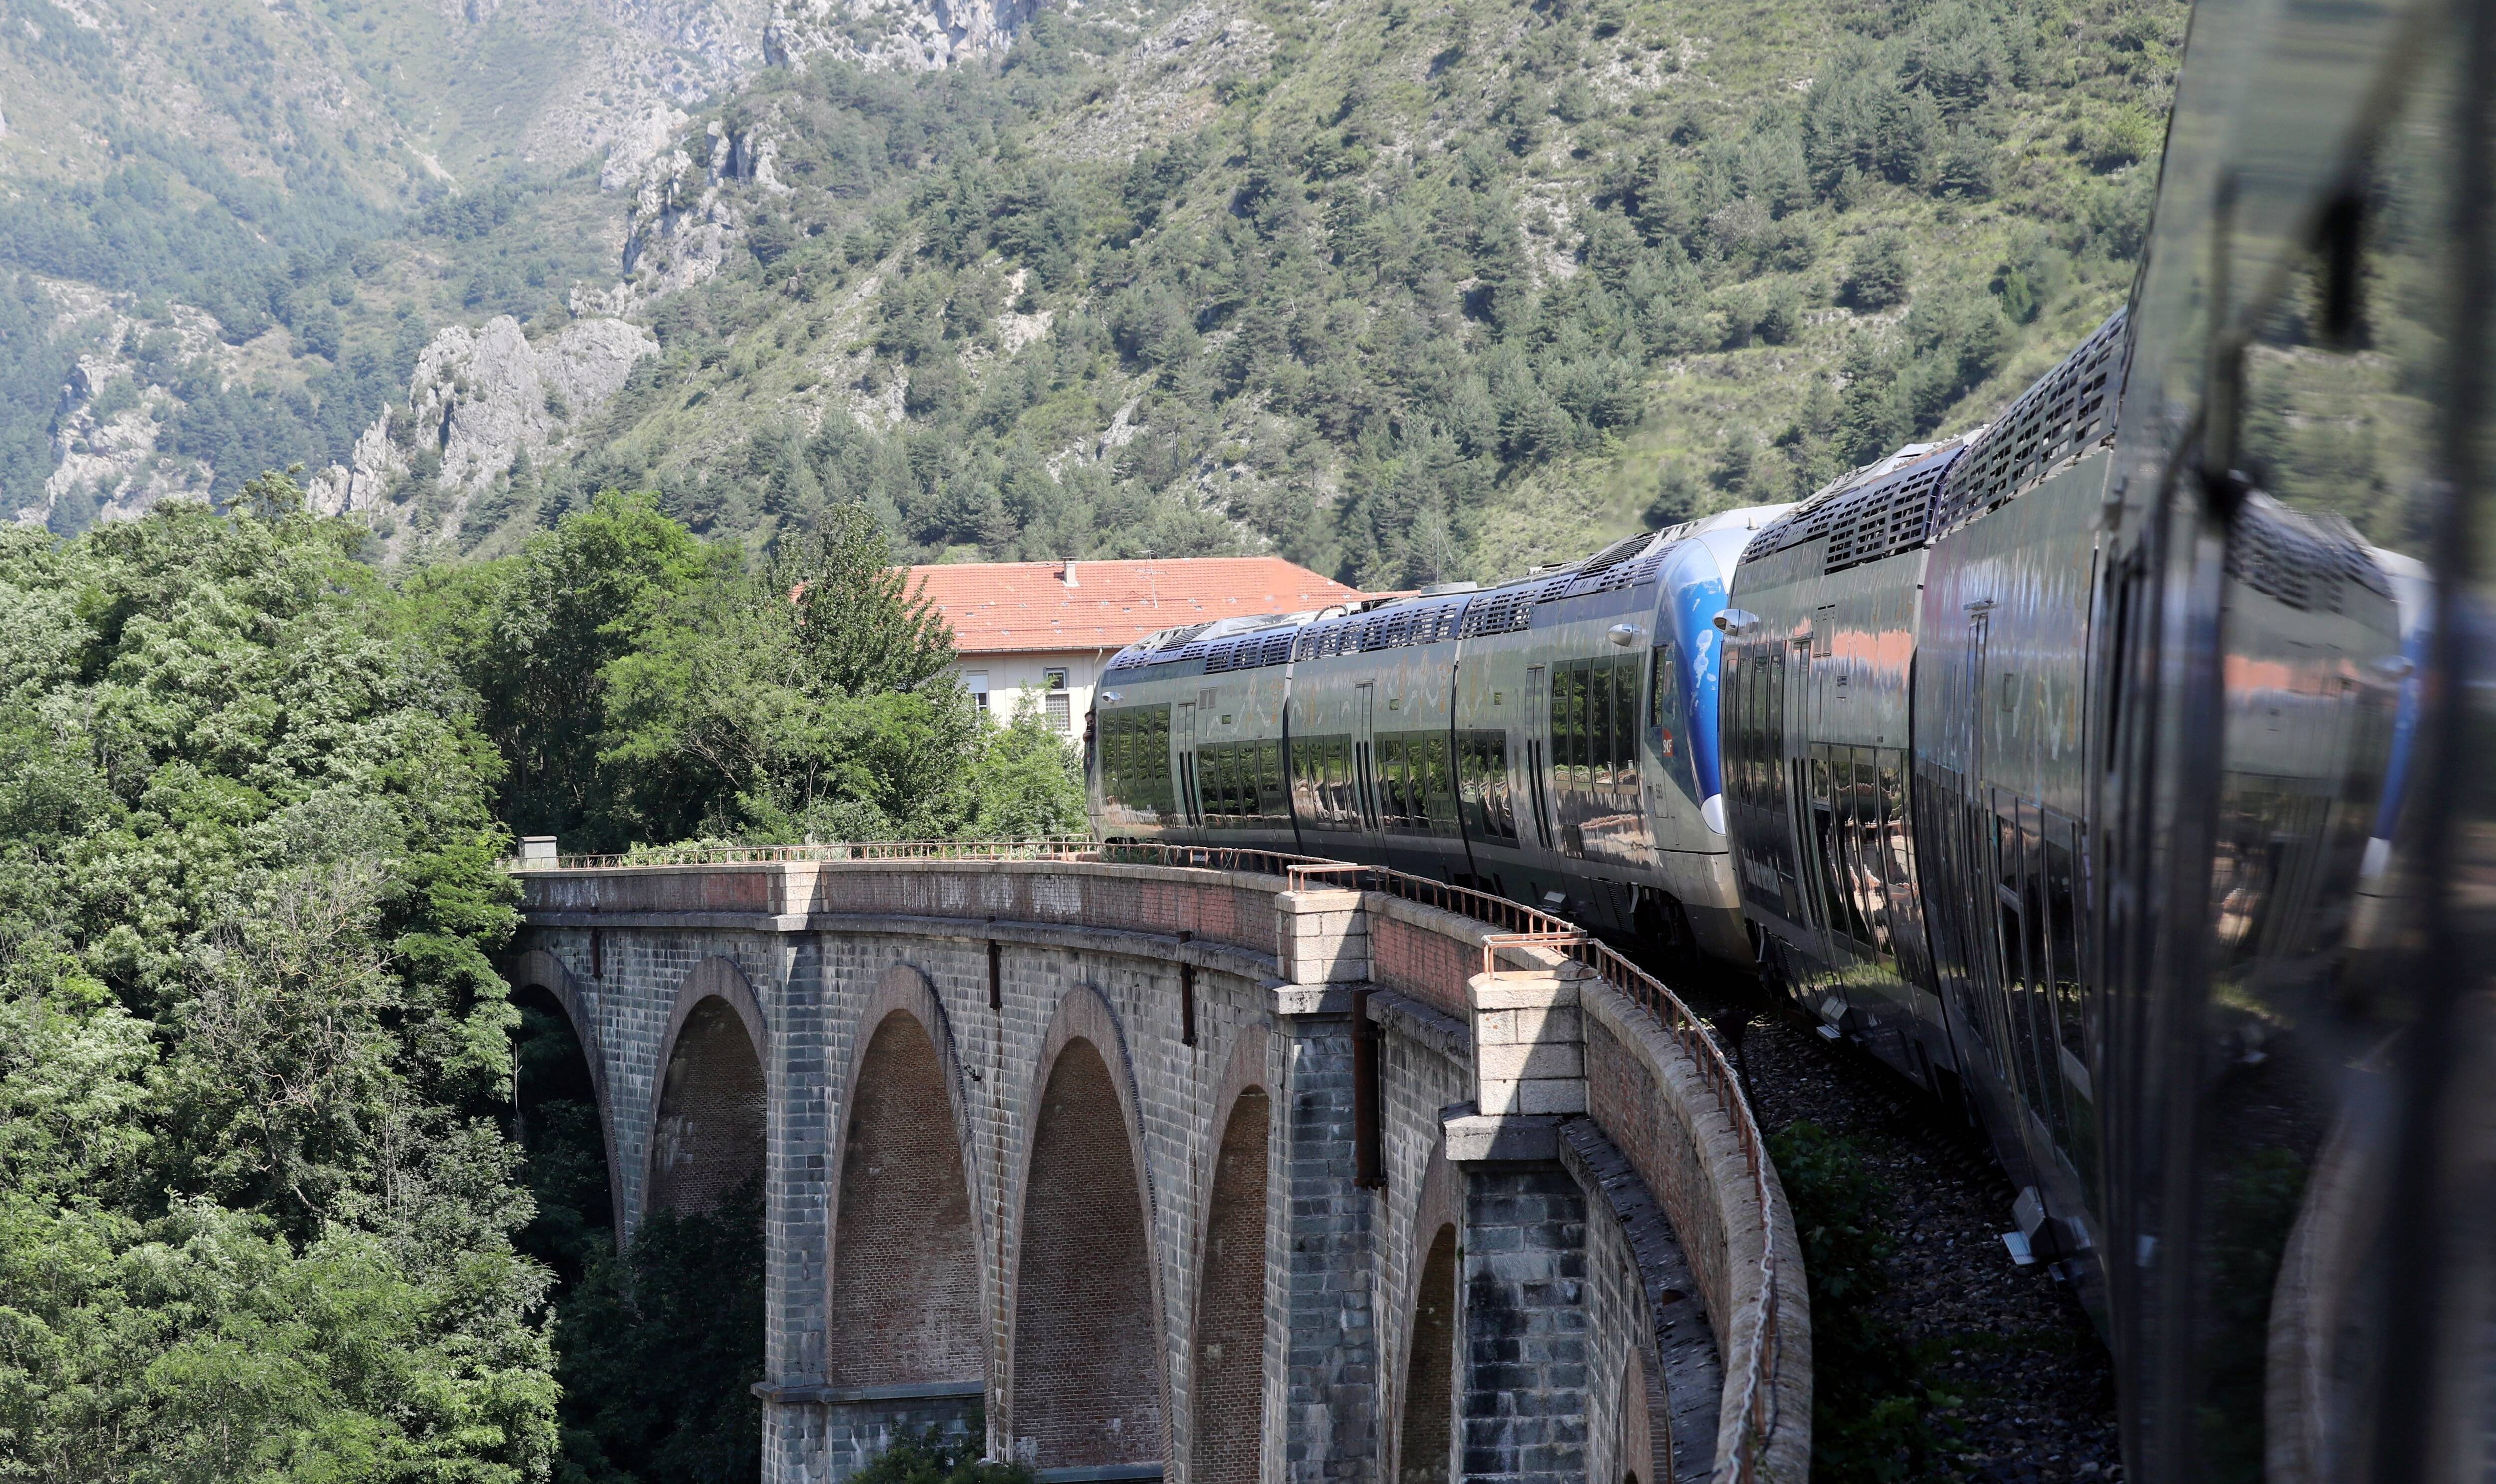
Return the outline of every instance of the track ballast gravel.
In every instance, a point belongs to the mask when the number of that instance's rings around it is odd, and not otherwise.
[[[1828,1043],[1790,1011],[1765,1008],[1757,989],[1745,982],[1714,984],[1690,997],[1702,1013],[1749,1012],[1739,1050],[1760,1124],[1769,1134],[1801,1120],[1847,1138],[1889,1192],[1887,1227],[1897,1248],[1889,1263],[1891,1287],[1875,1308],[1925,1360],[1927,1383],[1958,1400],[1927,1418],[1939,1444],[1919,1477],[1981,1484],[2103,1484],[2122,1477],[2109,1355],[2073,1291],[2040,1265],[2017,1267],[2004,1244],[2014,1193],[1975,1131],[1947,1117],[1922,1092],[1859,1051]]]

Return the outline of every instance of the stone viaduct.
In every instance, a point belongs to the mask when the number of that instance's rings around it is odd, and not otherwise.
[[[521,863],[526,924],[508,976],[562,1005],[591,1064],[622,1240],[655,1208],[702,1209],[750,1178],[765,1192],[764,1478],[774,1484],[842,1479],[900,1429],[960,1428],[1053,1480],[1171,1479],[1201,1484],[1797,1480],[1807,1474],[1810,1379],[1807,1304],[1791,1219],[1715,1047],[1665,996],[1591,949],[1526,940],[1388,889],[1337,889],[1326,876],[1116,863],[1076,853],[1050,858],[759,859],[674,865]]]

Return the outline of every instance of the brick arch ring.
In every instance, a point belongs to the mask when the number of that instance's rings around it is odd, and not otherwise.
[[[766,1139],[768,1127],[767,1098],[772,1080],[766,1022],[760,1001],[742,968],[729,957],[715,955],[699,962],[679,985],[659,1048],[642,1138],[640,1183],[640,1197],[646,1205],[655,1183],[660,1121],[666,1101],[668,1076],[677,1040],[685,1024],[705,1000],[718,999],[726,1003],[746,1032],[766,1090]]]
[[[1223,1076],[1209,1104],[1213,1116],[1202,1131],[1201,1147],[1207,1151],[1218,1151],[1240,1098],[1251,1091],[1263,1094],[1273,1101],[1273,1080],[1270,1060],[1271,1031],[1264,1020],[1255,1020],[1237,1028]],[[1212,1216],[1210,1199],[1198,1202],[1194,1249],[1198,1255],[1199,1278],[1206,1247],[1206,1233]],[[1208,1166],[1205,1176],[1208,1186],[1213,1174]]]
[[[1268,1212],[1271,1204],[1271,1148],[1277,1104],[1271,1059],[1272,1031],[1268,1023],[1261,1017],[1237,1027],[1221,1080],[1210,1102],[1211,1120],[1202,1129],[1200,1147],[1204,1153],[1192,1235],[1193,1265],[1185,1280],[1190,1294],[1198,1297],[1189,1307],[1189,1355],[1199,1355],[1206,1271],[1212,1259],[1211,1247],[1220,1155],[1232,1119],[1242,1097],[1254,1091],[1268,1098],[1266,1156],[1268,1162]],[[1197,1430],[1201,1401],[1195,1393],[1196,1377],[1191,1370],[1189,1403],[1183,1417],[1166,1413],[1166,1428],[1173,1453],[1183,1445],[1191,1451],[1198,1445]]]
[[[514,991],[538,987],[554,999],[575,1035],[587,1065],[601,1130],[609,1190],[611,1232],[623,1230],[626,1192],[620,1173],[612,1099],[608,1091],[608,1068],[601,1042],[597,1019],[584,994],[561,960],[544,949],[530,949],[514,961],[505,978]]]
[[[1419,1313],[1420,1286],[1432,1246],[1439,1231],[1452,1225],[1458,1233],[1458,1251],[1461,1254],[1463,1226],[1458,1175],[1447,1159],[1444,1133],[1434,1144],[1417,1190],[1417,1198],[1404,1243],[1405,1258],[1396,1305],[1388,1312],[1403,1317],[1398,1346],[1392,1364],[1382,1367],[1381,1387],[1388,1405],[1380,1426],[1380,1441],[1389,1450],[1390,1477],[1400,1475],[1406,1464],[1399,1455]],[[1464,1276],[1460,1266],[1455,1274],[1460,1320]]]
[[[978,1141],[973,1134],[970,1104],[950,1017],[928,975],[914,965],[895,961],[882,970],[855,1026],[839,1101],[827,1132],[827,1167],[826,1172],[824,1239],[828,1259],[823,1264],[825,1303],[828,1314],[840,1255],[835,1249],[840,1221],[840,1194],[849,1129],[868,1048],[884,1023],[897,1013],[916,1020],[934,1047],[945,1075],[942,1080],[960,1154],[975,1233],[975,1252],[992,1252],[992,1223],[980,1192],[987,1189]],[[983,1313],[997,1313],[996,1279],[988,1263],[982,1262]]]
[[[1170,1424],[1172,1401],[1163,1328],[1168,1314],[1156,1219],[1157,1192],[1142,1132],[1141,1109],[1127,1040],[1116,1013],[1098,989],[1081,984],[1063,995],[1042,1041],[1020,1107],[1019,1149],[1015,1157],[1015,1212],[998,1307],[1010,1336],[1016,1323],[1023,1250],[1027,1242],[1023,1205],[1028,1199],[1042,1105],[1058,1058],[1073,1041],[1088,1041],[1106,1065],[1117,1100],[1136,1178],[1150,1312],[1154,1318],[1153,1353],[1163,1434],[1159,1443],[1166,1460],[1173,1433]],[[1003,1364],[997,1368],[991,1388],[1003,1397],[1005,1417],[1014,1416],[1014,1344],[1011,1340]],[[990,1420],[993,1435],[999,1420]]]

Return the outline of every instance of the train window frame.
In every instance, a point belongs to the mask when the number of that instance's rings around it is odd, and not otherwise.
[[[1649,651],[1649,670],[1646,691],[1646,731],[1649,748],[1660,760],[1670,756],[1670,740],[1665,725],[1668,686],[1672,679],[1673,643],[1668,640],[1654,644]]]

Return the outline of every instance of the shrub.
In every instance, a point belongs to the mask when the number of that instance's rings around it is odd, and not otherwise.
[[[1845,297],[1856,308],[1876,312],[1892,307],[1908,298],[1911,273],[1906,240],[1902,232],[1891,231],[1878,233],[1859,246],[1845,283]]]
[[[1813,1467],[1820,1478],[1889,1481],[1918,1476],[1932,1438],[1919,1412],[1931,1399],[1915,1357],[1878,1305],[1890,1286],[1887,1265],[1896,1248],[1880,1216],[1892,1193],[1865,1165],[1854,1142],[1804,1121],[1780,1129],[1768,1142],[1798,1230],[1810,1290],[1814,1371]]]
[[[981,1446],[977,1440],[946,1437],[933,1427],[923,1433],[898,1438],[864,1468],[849,1476],[853,1484],[1029,1484],[1036,1476],[1028,1467],[981,1459]]]

